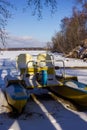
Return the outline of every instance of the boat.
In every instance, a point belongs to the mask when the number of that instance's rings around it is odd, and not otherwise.
[[[7,75],[5,78],[6,84],[4,91],[7,102],[10,107],[11,107],[12,111],[20,114],[23,110],[26,104],[29,97],[29,95],[26,90],[21,83],[19,79],[16,78],[18,77],[12,77]]]
[[[37,55],[37,59],[35,61],[33,58],[30,54],[20,54],[17,59],[17,64],[18,68],[20,71],[20,80],[17,80],[23,82],[23,87],[28,90],[28,89],[41,88],[47,88],[51,91],[55,92],[63,97],[73,101],[81,106],[86,106],[87,108],[87,85],[80,82],[79,83],[76,76],[67,76],[64,71],[63,75],[61,76],[56,75],[55,64],[54,66],[55,61],[53,55],[51,55],[47,53],[41,53]],[[64,61],[61,60],[61,61],[63,64],[64,66]],[[64,68],[65,70],[65,65]],[[60,63],[60,60],[59,61]]]
[[[58,75],[56,75],[54,63],[54,58],[53,56],[48,54],[49,53],[42,53],[38,54],[36,60],[34,60],[32,55],[25,53],[26,54],[22,53],[24,54],[20,54],[17,59],[17,68],[19,69],[20,73],[21,80],[25,82],[23,83],[26,85],[24,85],[26,89],[41,88],[49,86],[54,86],[60,84],[61,82],[60,83],[61,79],[62,81],[66,79],[73,79],[77,78],[76,79],[78,78],[75,76],[66,76],[64,72],[63,75],[60,76],[60,82],[58,79],[57,81],[56,76],[59,79]]]

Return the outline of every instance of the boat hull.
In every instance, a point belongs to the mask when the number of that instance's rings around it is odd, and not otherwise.
[[[13,108],[19,113],[21,113],[23,109],[27,102],[27,100],[26,99],[22,100],[15,100],[8,94],[6,94],[8,102],[12,107]]]
[[[72,88],[65,85],[61,85],[63,86],[55,86],[50,88],[50,90],[51,90],[61,96],[68,99],[73,101],[77,104],[84,107],[87,107],[87,92]]]
[[[6,98],[8,103],[13,109],[14,110],[19,113],[21,113],[23,109],[26,104],[29,97],[29,96],[26,91],[25,88],[24,88],[19,84],[13,84],[9,85],[7,88],[6,86],[5,92]]]

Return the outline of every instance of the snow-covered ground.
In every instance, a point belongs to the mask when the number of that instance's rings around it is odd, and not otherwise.
[[[4,106],[1,106],[3,101],[0,101],[0,130],[45,130],[69,130],[87,130],[87,111],[78,111],[70,109],[60,100],[54,100],[54,99],[51,93],[50,93],[46,90],[42,90],[42,89],[40,90],[35,90],[35,93],[39,93],[37,92],[39,91],[40,95],[39,96],[33,95],[32,94],[32,99],[29,99],[29,100],[22,115],[21,114],[18,118],[14,119],[13,118],[8,116],[8,115],[5,111]],[[16,70],[16,56],[17,56],[21,53],[28,53],[32,55],[34,55],[34,59],[36,60],[36,55],[45,51],[5,51],[0,53],[0,87],[4,88],[4,79],[5,75],[9,74],[14,75],[18,75],[18,70]],[[76,67],[74,66],[79,67],[77,66],[83,67],[83,66],[87,67],[87,63],[81,60],[65,58],[60,55],[56,54],[54,55],[53,53],[55,61],[58,60],[63,60],[65,64],[66,67],[70,67],[71,66]],[[68,74],[72,75],[76,75],[81,82],[87,83],[87,69],[67,69],[64,71]],[[55,62],[56,65],[62,66],[62,64],[60,61],[59,63]],[[61,68],[61,71],[57,70],[56,73],[61,73],[62,70]],[[43,99],[42,97],[43,94]]]
[[[81,59],[75,59],[75,58],[65,58],[65,57],[63,57],[62,55],[58,55],[57,53],[52,54],[54,55],[54,59],[55,59],[55,65],[58,65],[58,66],[63,66],[63,63],[61,62],[64,61],[65,67],[73,67],[76,68],[76,67],[87,67],[87,62],[85,62],[82,60]],[[59,62],[58,61],[59,60]],[[63,60],[61,61],[61,60]]]

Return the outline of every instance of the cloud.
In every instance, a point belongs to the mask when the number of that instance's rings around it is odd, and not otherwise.
[[[19,36],[9,35],[9,37],[7,39],[7,43],[6,47],[8,48],[9,46],[9,48],[14,47],[23,47],[21,48],[26,47],[45,47],[46,45],[46,43],[45,42],[41,42],[38,40],[32,37],[28,36]]]

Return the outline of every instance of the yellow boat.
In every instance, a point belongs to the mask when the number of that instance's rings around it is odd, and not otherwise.
[[[77,81],[77,77],[75,76],[67,76],[66,77],[65,72],[62,77],[58,77],[56,74],[54,63],[54,58],[53,56],[48,54],[49,53],[42,53],[38,54],[36,62],[35,62],[29,54],[23,54],[19,56],[18,65],[22,75],[22,79],[25,83],[25,87],[29,89],[33,88],[37,88],[42,87],[40,88],[45,88],[49,87],[50,89],[51,90],[55,92],[65,98],[73,100],[73,101],[82,106],[86,106],[87,108],[87,85],[79,82]],[[59,61],[59,62],[63,62],[63,66],[64,65],[64,61],[60,60]]]
[[[7,101],[10,106],[15,112],[20,113],[21,113],[26,104],[29,97],[29,94],[28,96],[26,89],[21,85],[23,84],[19,83],[19,80],[11,78],[11,76],[9,79],[9,76],[6,76],[5,80],[7,77],[7,80],[8,84],[6,85],[5,90],[4,90]]]
[[[80,82],[73,80],[67,80],[63,82],[62,81],[62,85],[55,86],[50,88],[50,90],[51,90],[61,96],[68,99],[73,101],[75,103],[80,106],[87,107],[87,84],[84,84]]]

